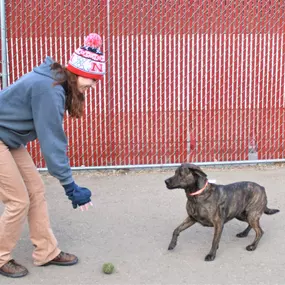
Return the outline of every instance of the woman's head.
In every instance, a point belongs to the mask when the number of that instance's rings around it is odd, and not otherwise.
[[[103,79],[106,72],[105,61],[103,54],[100,50],[102,43],[101,37],[97,34],[94,33],[87,36],[82,47],[77,49],[73,54],[66,68],[57,63],[54,63],[51,68],[56,71],[60,79],[55,82],[55,86],[61,84],[64,88],[66,93],[66,109],[70,116],[79,118],[83,115],[84,109],[84,99],[85,101],[84,93],[91,88],[95,88],[96,82]]]
[[[97,80],[101,80],[106,72],[105,57],[100,49],[102,45],[102,40],[100,36],[95,33],[91,33],[86,37],[84,41],[84,45],[76,50],[72,55],[69,61],[67,66],[67,70],[79,76],[86,78]]]

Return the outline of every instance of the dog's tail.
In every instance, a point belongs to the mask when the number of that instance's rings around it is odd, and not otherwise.
[[[265,210],[264,211],[265,214],[270,215],[277,213],[281,210],[277,209],[270,209],[266,206]]]

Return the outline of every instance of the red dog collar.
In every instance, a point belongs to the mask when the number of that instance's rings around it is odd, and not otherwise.
[[[201,189],[193,193],[189,193],[189,196],[193,196],[201,194],[206,188],[208,184],[208,181],[207,181],[204,187]]]

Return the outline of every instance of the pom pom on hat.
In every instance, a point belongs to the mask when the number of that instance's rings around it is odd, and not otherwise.
[[[96,48],[100,48],[102,45],[102,41],[101,37],[97,34],[96,33],[92,33],[90,34],[85,38],[84,42],[84,46],[90,47],[95,49]]]
[[[95,33],[91,33],[85,38],[84,42],[84,46],[79,48],[72,54],[71,58],[68,63],[67,68],[70,72],[80,76],[97,80],[101,80],[106,73],[106,69],[105,58],[100,48],[102,45],[102,41],[101,36]]]

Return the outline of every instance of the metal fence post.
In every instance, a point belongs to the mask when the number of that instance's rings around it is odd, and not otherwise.
[[[1,73],[2,79],[2,88],[4,88],[8,86],[8,79],[7,56],[7,46],[6,39],[7,41],[6,34],[6,13],[5,0],[0,0],[1,2],[1,8],[0,6],[1,12],[1,46],[2,66],[2,75]]]
[[[112,111],[113,105],[111,102],[111,92],[110,87],[111,89],[110,80],[110,60],[110,0],[107,0],[107,48],[107,78],[107,119],[109,123],[108,125],[108,129],[107,138],[109,138],[107,144],[107,149],[109,150],[109,154],[112,150],[111,149],[111,140],[112,128],[112,124],[110,123],[112,119]],[[113,164],[113,162],[111,158],[110,158],[108,162],[108,164]]]

